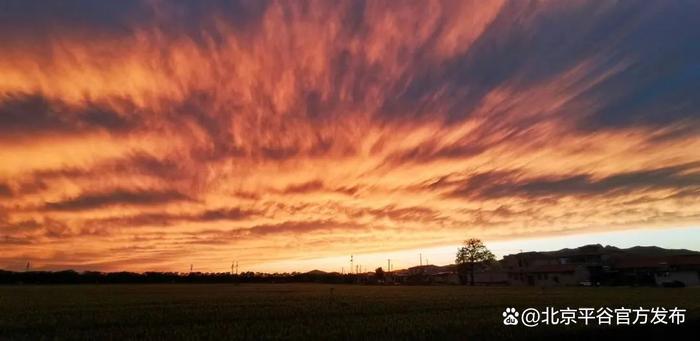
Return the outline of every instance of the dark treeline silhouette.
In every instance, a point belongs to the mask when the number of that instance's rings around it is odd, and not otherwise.
[[[17,272],[0,270],[0,284],[88,284],[153,283],[282,283],[305,282],[332,283],[357,283],[360,279],[360,275],[332,273],[264,273],[244,272],[239,274],[221,273],[206,273],[198,272],[188,273],[166,272],[147,272],[143,273],[127,272],[98,272],[92,271],[78,272],[73,270],[57,271],[35,271]]]
[[[90,271],[78,272],[73,270],[57,271],[30,271],[29,263],[25,272],[0,270],[0,284],[75,284],[126,283],[290,283],[294,282],[403,285],[448,284],[539,286],[606,286],[610,285],[657,286],[700,286],[700,252],[682,249],[675,250],[656,247],[635,247],[624,249],[596,244],[555,251],[537,252],[523,252],[504,256],[502,260],[496,261],[494,256],[479,239],[468,239],[456,254],[455,264],[440,266],[429,264],[385,272],[381,267],[372,272],[345,274],[315,270],[307,272],[275,273],[245,272],[237,274],[228,272],[192,272],[188,273],[172,272],[102,272]]]

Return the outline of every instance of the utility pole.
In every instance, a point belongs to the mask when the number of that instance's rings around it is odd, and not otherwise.
[[[25,271],[29,271],[31,266],[31,264],[29,260],[26,265],[26,267]]]
[[[422,253],[419,253],[419,261],[421,267],[423,265],[422,260]]]
[[[193,264],[191,264],[190,269],[190,273],[194,272],[193,271]]]
[[[354,271],[353,270],[353,256],[351,253],[350,262],[350,272]]]
[[[387,271],[390,272],[391,270],[391,260],[389,259],[387,259]]]

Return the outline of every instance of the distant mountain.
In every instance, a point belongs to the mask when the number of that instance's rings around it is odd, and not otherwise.
[[[656,255],[662,255],[666,256],[671,255],[700,255],[700,252],[684,249],[666,249],[654,246],[635,246],[635,247],[624,249],[625,252],[632,255],[647,255],[651,254]]]
[[[603,254],[621,256],[646,256],[650,257],[667,256],[692,255],[700,255],[700,252],[684,249],[667,249],[655,246],[636,246],[625,249],[607,245],[603,246],[600,244],[591,244],[572,249],[568,248],[555,251],[541,252],[528,252],[528,254],[543,254],[555,257],[560,257],[580,255]]]
[[[327,272],[316,269],[314,270],[312,270],[304,274],[311,275],[324,275],[328,274]]]

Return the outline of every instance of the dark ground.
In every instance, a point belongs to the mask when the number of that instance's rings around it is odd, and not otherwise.
[[[659,288],[536,288],[444,286],[379,286],[304,284],[153,284],[132,285],[0,286],[0,339],[291,339],[462,339],[477,340],[562,338],[569,339],[587,339],[641,337],[645,339],[697,334],[700,330],[700,288],[665,289]],[[686,323],[681,325],[603,328],[590,326],[503,326],[502,311],[510,306],[523,310],[529,307],[640,307],[687,308]]]

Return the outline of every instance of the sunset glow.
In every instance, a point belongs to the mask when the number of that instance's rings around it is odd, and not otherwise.
[[[405,255],[455,246],[469,236],[498,244],[515,240],[625,231],[634,242],[635,231],[676,228],[700,229],[700,21],[700,4],[671,1],[614,2],[610,1],[459,1],[245,1],[241,3],[134,1],[11,2],[0,9],[0,268],[21,269],[29,260],[38,269],[151,270],[185,271],[193,263],[199,271],[227,271],[235,259],[247,270],[289,271],[313,268],[338,271],[350,254],[373,255],[369,268],[386,264],[381,254]],[[700,249],[697,237],[678,247]]]

